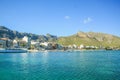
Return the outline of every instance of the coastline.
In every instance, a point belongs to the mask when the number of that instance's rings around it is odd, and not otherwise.
[[[13,49],[9,48],[8,49],[6,48],[0,48],[0,53],[31,53],[44,52],[75,52],[88,51],[115,51],[113,50],[117,51],[115,50],[120,50],[120,49],[65,49],[67,50],[61,49],[62,50],[56,49],[51,50],[43,49],[40,50],[34,49],[35,50],[23,48],[11,48]]]
[[[96,49],[96,50],[92,50],[93,49],[85,50],[86,49],[78,50],[78,49],[69,49],[69,50],[28,50],[28,53],[32,53],[35,52],[36,54],[37,52],[81,52],[81,51],[117,51],[117,50],[114,49],[114,50],[106,50],[106,49]],[[118,51],[120,51],[118,50]]]

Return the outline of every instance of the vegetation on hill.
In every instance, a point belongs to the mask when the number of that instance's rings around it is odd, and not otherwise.
[[[83,32],[77,32],[79,33],[66,37],[58,37],[60,38],[56,41],[59,43],[65,46],[76,44],[78,46],[80,46],[82,44],[86,46],[96,46],[101,47],[99,46],[110,47],[108,46],[116,47],[120,47],[120,37],[115,36],[113,35],[102,33],[88,32],[87,33]]]

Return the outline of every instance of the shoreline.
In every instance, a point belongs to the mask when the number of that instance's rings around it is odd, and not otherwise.
[[[68,50],[28,50],[28,53],[33,53],[33,52],[81,52],[81,51],[117,51],[117,50],[96,49],[96,50],[92,50],[93,49],[85,50],[84,48],[83,50],[77,50],[77,49],[68,49]],[[119,50],[118,51],[119,51]]]
[[[35,50],[22,49],[15,49],[17,48],[13,49],[15,48],[11,49],[1,48],[0,51],[0,53],[9,53],[10,50],[10,53],[20,53],[18,52],[22,53],[21,52],[31,53],[44,52],[75,52],[88,51],[113,51],[120,50],[120,49],[65,49],[67,50],[61,49],[62,50],[57,49],[49,50],[45,49],[41,50],[33,49]],[[8,52],[8,50],[9,50],[9,51]],[[26,51],[25,52],[25,50],[26,50]]]

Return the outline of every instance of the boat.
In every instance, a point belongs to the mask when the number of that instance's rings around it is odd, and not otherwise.
[[[16,48],[11,49],[10,47],[10,49],[8,48],[6,49],[0,49],[0,53],[26,53],[28,51],[26,49]]]

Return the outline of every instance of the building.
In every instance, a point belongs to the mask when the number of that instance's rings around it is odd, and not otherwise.
[[[19,41],[14,39],[13,42],[13,46],[14,48],[18,48],[19,46]]]
[[[32,45],[38,45],[39,43],[40,42],[34,41],[32,39],[31,44]]]
[[[73,48],[75,48],[76,50],[77,46],[78,45],[73,44]]]
[[[6,41],[5,40],[1,40],[0,38],[0,48],[6,48]]]
[[[71,49],[74,47],[71,45],[69,45],[68,48]]]
[[[40,43],[40,46],[43,48],[48,49],[52,49],[52,43],[48,42],[42,42],[44,43]]]
[[[40,47],[40,42],[36,41],[33,41],[32,39],[31,43],[31,47],[34,48],[39,49]]]
[[[23,41],[25,45],[26,43],[25,47],[29,48],[31,45],[31,38],[30,38],[26,36],[25,35],[22,39],[22,43]]]
[[[79,48],[82,49],[86,48],[85,47],[82,43]]]
[[[27,43],[29,39],[27,38],[29,37],[25,36],[22,38],[22,42],[23,41]]]
[[[12,46],[12,40],[11,40],[7,38],[0,38],[0,48],[7,48]]]

